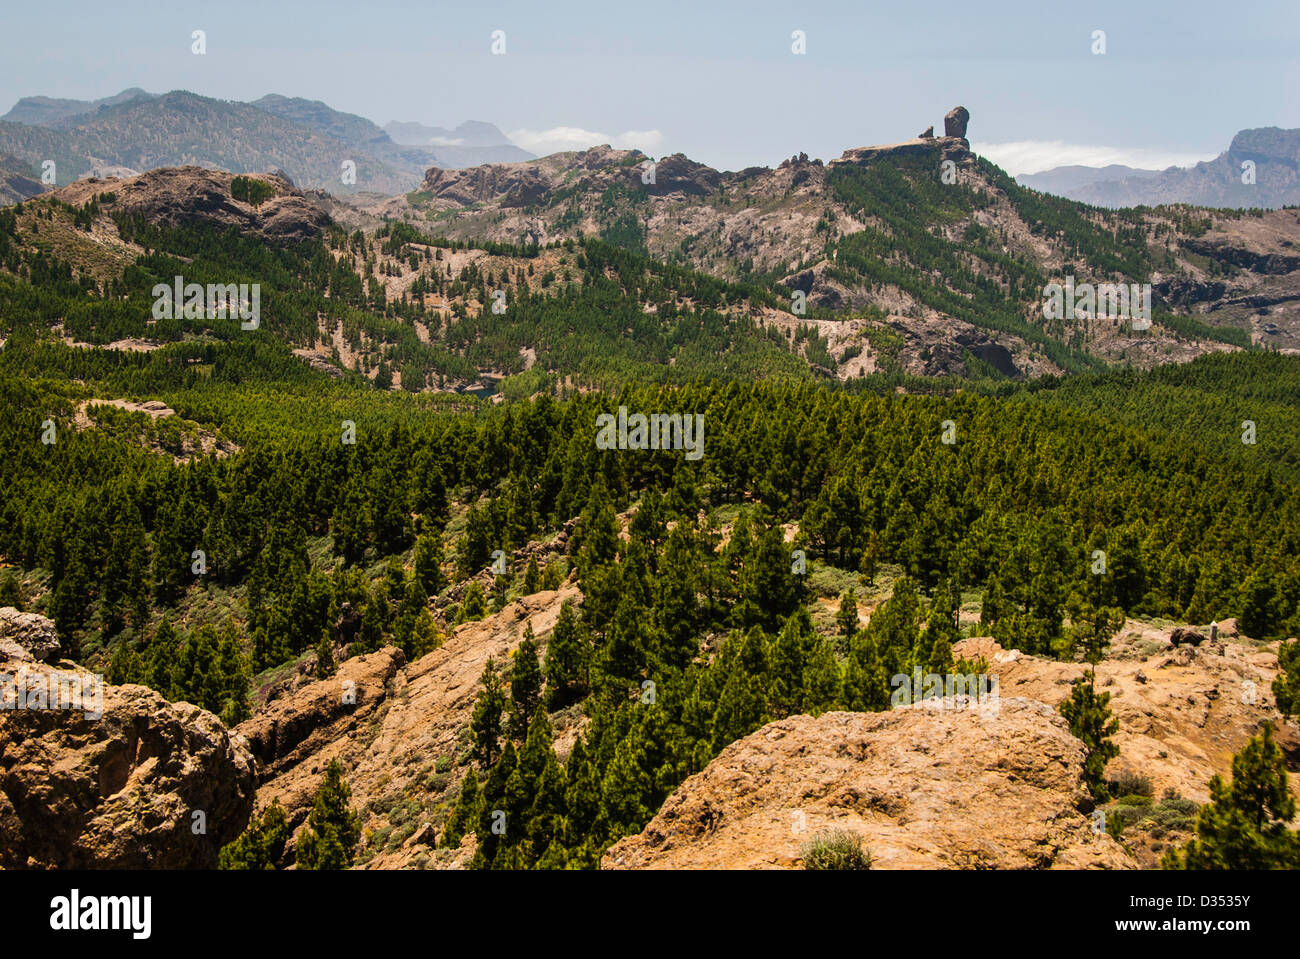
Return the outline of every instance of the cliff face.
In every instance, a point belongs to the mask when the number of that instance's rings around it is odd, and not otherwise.
[[[97,675],[44,663],[21,643],[54,635],[48,619],[0,609],[0,683],[0,868],[215,868],[219,849],[243,831],[253,804],[254,783],[253,762],[241,739],[232,736],[212,714],[188,703],[171,703],[149,689],[136,685],[106,686]],[[48,648],[33,642],[35,653],[51,657]]]

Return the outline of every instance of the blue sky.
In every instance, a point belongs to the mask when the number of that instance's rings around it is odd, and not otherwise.
[[[1300,2],[1014,2],[983,4],[899,0],[883,3],[674,2],[395,2],[391,0],[202,3],[125,0],[115,3],[8,4],[0,37],[0,114],[25,94],[96,99],[135,85],[156,92],[182,88],[217,98],[247,100],[271,92],[317,99],[383,123],[396,118],[452,127],[464,119],[488,120],[537,153],[605,142],[638,147],[655,156],[678,152],[721,168],[769,165],[800,151],[829,160],[847,148],[913,137],[959,102],[972,112],[969,136],[977,149],[1017,174],[1069,162],[1163,166],[1213,156],[1242,128],[1300,125]],[[191,32],[206,31],[207,56],[191,54]],[[505,31],[506,55],[491,54],[492,31]],[[1106,31],[1106,55],[1092,54],[1093,30]],[[793,30],[805,31],[807,54],[791,53]]]

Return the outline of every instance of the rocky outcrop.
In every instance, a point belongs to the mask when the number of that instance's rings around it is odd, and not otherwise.
[[[970,114],[968,110],[962,106],[957,106],[946,114],[944,120],[945,136],[964,139],[966,135]]]
[[[493,200],[503,207],[519,207],[538,202],[550,185],[539,166],[526,164],[491,164],[483,166],[458,170],[446,170],[435,167],[427,171],[420,191],[432,193],[435,199],[447,201],[459,206],[467,206]]]
[[[0,611],[0,665],[28,662],[50,662],[55,660],[61,647],[54,624],[44,616],[20,612],[15,607],[2,607]]]
[[[1277,673],[1276,653],[1247,643],[1223,641],[1232,638],[1226,623],[1219,625],[1218,641],[1174,646],[1171,632],[1131,620],[1111,644],[1107,658],[1097,666],[1097,689],[1111,694],[1110,707],[1121,724],[1114,740],[1121,752],[1108,769],[1108,776],[1128,768],[1149,777],[1157,798],[1168,788],[1199,803],[1208,801],[1208,781],[1215,773],[1230,776],[1232,759],[1266,719],[1279,725],[1278,738],[1284,749],[1300,751],[1294,724],[1282,725],[1270,687]],[[984,658],[991,674],[997,674],[1002,697],[1030,697],[1055,708],[1070,695],[1071,683],[1085,674],[1086,665],[1023,655],[988,638],[971,638],[954,645],[954,656],[974,660]],[[1300,799],[1300,779],[1292,777],[1292,789]],[[1180,643],[1190,638],[1187,631],[1179,631]],[[1206,628],[1190,631],[1204,637]]]
[[[171,703],[150,689],[134,685],[106,686],[96,674],[44,665],[29,655],[25,662],[9,661],[0,675],[0,868],[210,868],[216,865],[219,848],[243,831],[254,802],[253,762],[240,738],[232,737],[213,714],[187,703]],[[36,641],[53,625],[20,623]],[[10,648],[18,648],[10,617],[0,627]]]
[[[639,172],[637,182],[653,195],[660,196],[672,193],[680,193],[689,196],[703,196],[717,191],[722,181],[722,175],[717,171],[703,164],[689,159],[680,152],[655,161],[654,184],[644,184]]]
[[[545,591],[515,601],[493,616],[457,627],[438,650],[406,665],[393,647],[342,663],[336,676],[307,684],[274,701],[266,711],[236,727],[265,767],[257,798],[259,809],[278,798],[296,831],[305,821],[327,764],[337,758],[352,790],[353,806],[361,812],[367,838],[361,852],[367,867],[405,867],[426,848],[428,838],[417,839],[417,824],[411,821],[411,836],[389,847],[376,838],[392,830],[391,816],[416,796],[434,806],[458,784],[466,769],[458,763],[468,745],[468,725],[485,663],[490,656],[502,668],[530,625],[543,643],[566,599],[581,603],[582,595],[575,584],[565,584],[559,591]],[[557,727],[557,750],[566,753],[574,732]],[[354,684],[355,705],[342,701],[349,681]],[[437,865],[453,868],[467,857],[453,856]],[[429,819],[419,817],[419,828]]]
[[[66,186],[53,194],[58,200],[79,207],[95,196],[101,196],[101,203],[106,209],[140,215],[151,223],[165,225],[199,224],[220,230],[230,228],[287,241],[297,241],[320,236],[329,226],[329,216],[300,191],[284,176],[277,173],[250,175],[270,186],[275,193],[256,207],[231,196],[232,173],[191,166],[156,169],[125,180],[85,179]],[[105,192],[115,194],[110,206],[102,196]]]
[[[286,696],[270,703],[265,710],[237,727],[237,732],[246,739],[249,749],[259,762],[262,779],[272,777],[332,742],[349,734],[365,723],[388,694],[391,681],[405,662],[402,652],[394,647],[386,647],[376,652],[344,661],[334,676],[308,683]]]
[[[1084,810],[1089,805],[1082,779],[1084,748],[1054,709],[1030,699],[1002,698],[996,711],[905,707],[882,713],[829,712],[819,717],[798,716],[774,722],[724,749],[704,771],[683,783],[641,833],[614,844],[603,857],[602,868],[799,868],[802,844],[828,828],[848,829],[861,834],[877,868],[1134,868],[1134,862],[1109,835],[1095,833]]]

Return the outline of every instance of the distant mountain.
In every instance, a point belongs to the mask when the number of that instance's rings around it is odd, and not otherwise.
[[[44,161],[53,160],[59,186],[86,176],[124,175],[164,166],[195,165],[251,174],[281,168],[300,185],[343,194],[361,191],[395,194],[414,190],[429,167],[445,169],[532,159],[534,155],[515,147],[494,124],[472,121],[450,130],[413,124],[396,124],[405,136],[400,142],[367,118],[334,109],[321,101],[270,94],[250,103],[209,99],[182,90],[160,95],[133,88],[92,102],[36,96],[23,98],[0,120],[0,153],[7,156],[0,173],[39,180]],[[16,181],[3,192],[8,203],[17,200],[27,188]],[[355,164],[355,182],[345,181],[345,162]]]
[[[401,194],[418,184],[425,165],[423,156],[401,157],[401,151],[375,126],[374,133],[383,140],[369,149],[357,133],[367,121],[331,111],[321,103],[315,113],[297,105],[309,101],[286,101],[271,104],[291,116],[282,116],[251,104],[211,99],[182,90],[155,97],[137,97],[64,118],[65,129],[0,120],[0,153],[12,154],[26,165],[17,172],[38,176],[43,160],[55,159],[58,185],[66,184],[97,169],[123,167],[140,172],[160,167],[194,165],[245,174],[281,169],[300,186],[345,193],[363,190]],[[343,182],[345,160],[356,164],[356,183]],[[323,129],[311,124],[328,120]]]
[[[129,88],[116,95],[91,101],[34,96],[20,99],[11,110],[0,119],[4,121],[58,128],[105,107],[110,107],[142,97],[151,99],[157,97],[139,88]]]
[[[465,146],[493,146],[510,144],[508,137],[493,124],[480,121],[468,121],[451,130],[446,128],[429,126],[416,122],[393,121],[385,125],[384,130],[395,142],[415,146],[442,145]]]
[[[394,142],[405,145],[423,147],[433,150],[440,162],[433,164],[444,169],[452,169],[491,163],[518,162],[534,159],[534,155],[514,145],[504,133],[493,124],[481,121],[467,121],[452,129],[429,126],[415,122],[394,121],[385,125],[384,130]]]
[[[1036,184],[1031,176],[1019,178],[1024,185],[1097,206],[1112,208],[1179,203],[1218,208],[1276,208],[1300,204],[1300,129],[1285,130],[1275,127],[1242,130],[1234,137],[1228,150],[1213,159],[1188,168],[1172,167],[1158,173],[1139,171],[1117,178],[1101,178],[1085,184],[1070,182],[1066,176],[1053,188]],[[1253,183],[1242,183],[1249,170],[1242,166],[1253,163]],[[1035,175],[1046,178],[1070,167]]]
[[[1110,182],[1127,178],[1145,178],[1158,175],[1161,171],[1135,168],[1119,164],[1113,164],[1103,167],[1092,167],[1080,165],[1061,166],[1037,173],[1020,175],[1015,178],[1019,184],[1042,192],[1065,196],[1067,191],[1074,191],[1100,182]]]

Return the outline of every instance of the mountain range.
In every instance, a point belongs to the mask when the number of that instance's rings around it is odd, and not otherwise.
[[[239,173],[279,169],[301,185],[342,194],[360,191],[395,193],[412,189],[431,165],[452,168],[470,164],[531,158],[489,123],[469,125],[473,143],[444,145],[397,143],[370,119],[332,109],[322,102],[271,94],[251,103],[213,99],[180,90],[156,96],[134,87],[112,97],[91,101],[30,97],[20,100],[0,121],[0,169],[9,180],[16,176],[40,182],[45,160],[54,160],[55,183],[61,185],[83,176],[141,172],[159,167],[192,164]],[[3,188],[9,201],[30,195],[31,184],[17,180]]]
[[[1270,209],[1300,205],[1300,130],[1269,127],[1243,130],[1234,137],[1228,149],[1215,158],[1188,168],[1171,167],[1162,171],[1144,170],[1118,165],[1104,167],[1064,166],[1016,178],[1022,185],[1097,206],[1113,208],[1181,203],[1214,208],[1257,208]]]

